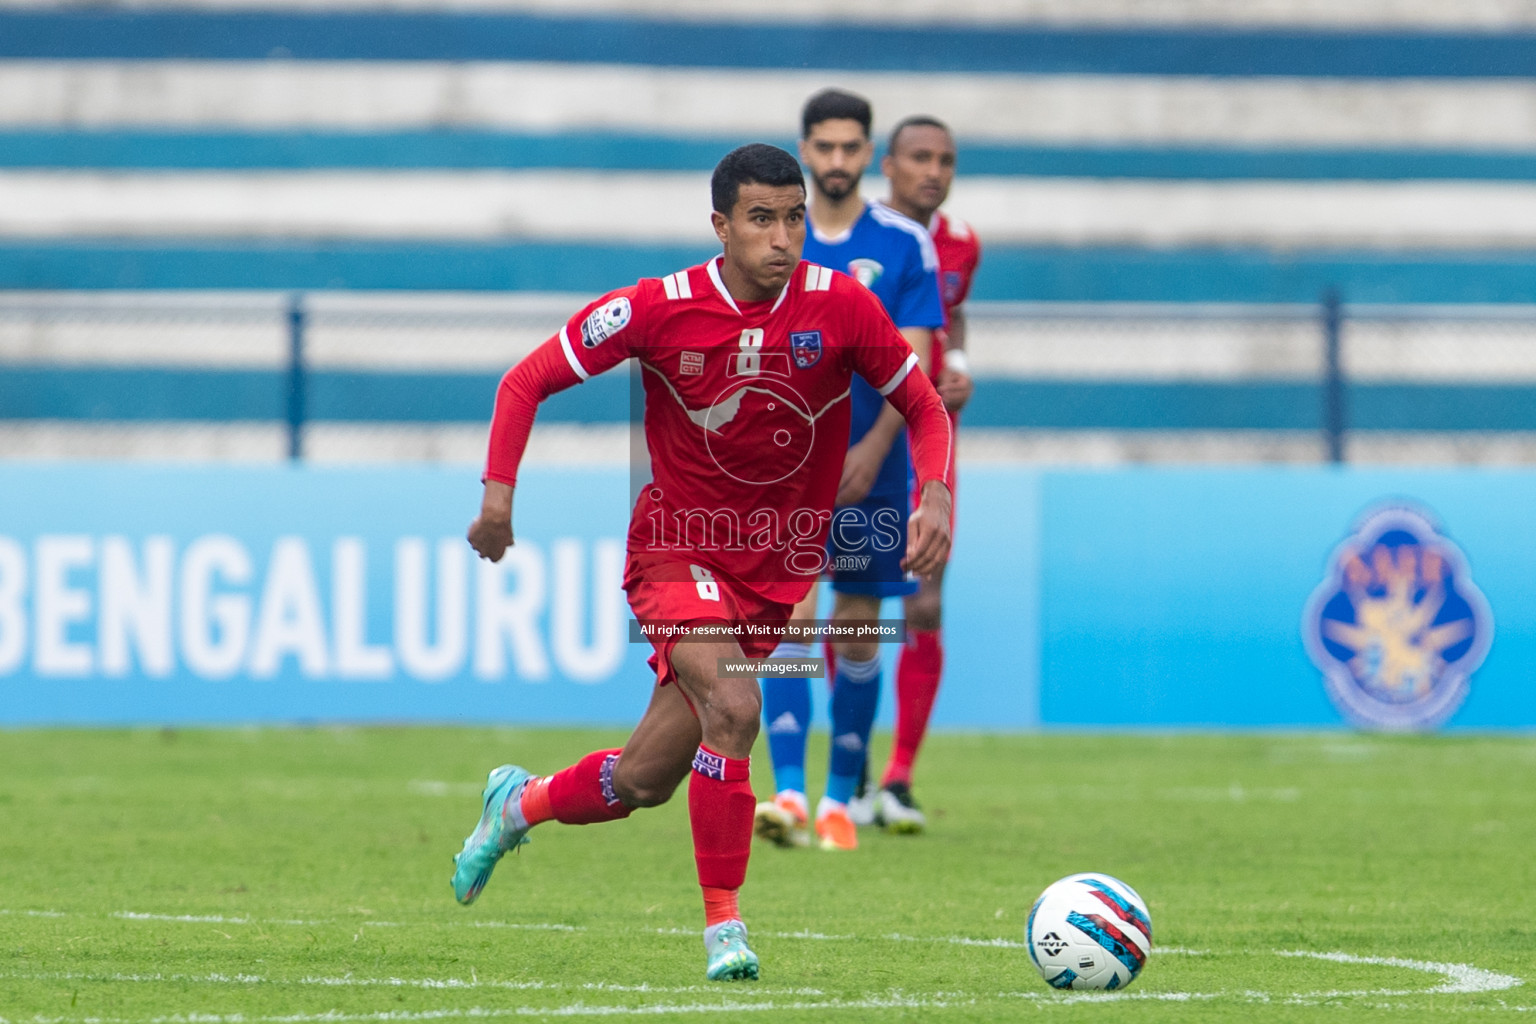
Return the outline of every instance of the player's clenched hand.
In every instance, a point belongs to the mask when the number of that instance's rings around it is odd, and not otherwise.
[[[947,410],[953,412],[961,410],[972,396],[974,388],[973,380],[968,373],[945,367],[940,373],[937,390]]]
[[[919,507],[909,518],[908,529],[907,556],[902,563],[902,568],[920,577],[927,577],[944,565],[947,560],[951,543],[950,525],[952,497],[946,485],[936,480],[930,480],[923,487]]]
[[[481,512],[469,527],[467,539],[479,556],[494,562],[499,561],[514,541],[511,525],[512,497],[512,488],[496,481],[486,480]]]

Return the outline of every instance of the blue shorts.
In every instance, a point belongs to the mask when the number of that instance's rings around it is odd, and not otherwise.
[[[828,541],[828,570],[834,591],[882,598],[912,595],[918,591],[918,583],[900,567],[906,551],[909,510],[907,495],[872,495],[855,505],[835,509]]]

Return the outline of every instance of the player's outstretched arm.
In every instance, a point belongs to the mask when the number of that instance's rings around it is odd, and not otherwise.
[[[491,425],[486,468],[482,478],[485,486],[480,512],[469,528],[467,539],[479,556],[498,562],[513,542],[511,522],[513,490],[519,465],[540,403],[549,395],[581,382],[565,358],[558,339],[550,339],[505,374],[498,389]]]

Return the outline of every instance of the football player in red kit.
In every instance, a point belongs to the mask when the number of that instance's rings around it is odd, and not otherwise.
[[[893,129],[881,168],[891,187],[886,204],[928,229],[938,256],[940,291],[945,313],[945,327],[936,333],[930,372],[956,429],[961,410],[972,394],[972,383],[964,350],[966,322],[963,308],[980,255],[979,241],[965,222],[941,212],[955,174],[956,146],[946,125],[929,116],[906,117]],[[944,571],[942,567],[921,581],[917,593],[905,599],[907,637],[898,659],[896,678],[897,711],[892,750],[873,809],[874,820],[891,831],[922,832],[927,821],[911,795],[913,766],[928,724],[942,674],[942,586]],[[953,446],[945,482],[953,495],[956,483]]]
[[[851,278],[799,259],[805,235],[805,186],[797,160],[775,147],[755,143],[730,152],[712,176],[713,226],[724,252],[707,263],[611,292],[587,306],[504,377],[497,394],[480,514],[469,529],[469,542],[482,557],[498,561],[513,541],[511,520],[516,473],[539,401],[634,357],[645,386],[644,424],[653,475],[632,512],[624,584],[632,610],[653,644],[656,679],[649,706],[623,749],[595,751],[547,777],[507,764],[489,773],[479,822],[455,858],[454,891],[462,904],[476,900],[503,853],[526,842],[529,829],[549,819],[576,825],[615,820],[666,801],[686,777],[696,867],[705,905],[706,976],[712,980],[756,979],[759,968],[737,906],[750,852],[755,801],[749,779],[749,754],[760,727],[761,697],[755,675],[723,674],[720,662],[764,657],[775,648],[792,608],[825,569],[827,536],[847,445],[850,378],[858,373],[904,415],[911,429],[920,500],[909,529],[904,568],[921,576],[942,567],[949,546],[949,421],[938,395],[873,295]]]

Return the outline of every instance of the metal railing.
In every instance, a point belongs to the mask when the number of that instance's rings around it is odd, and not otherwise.
[[[1283,432],[1316,436],[1323,458],[1343,462],[1357,436],[1396,432],[1536,436],[1536,306],[1350,306],[1331,290],[1312,305],[1053,304],[971,303],[969,349],[979,388],[965,418],[969,427],[1020,431],[1201,432]],[[236,422],[282,427],[287,458],[304,458],[307,432],[317,424],[484,424],[501,372],[554,331],[584,300],[580,296],[508,295],[0,293],[0,429],[25,423],[209,425]],[[625,383],[597,378],[574,395],[555,395],[540,422],[619,423],[630,418]]]

